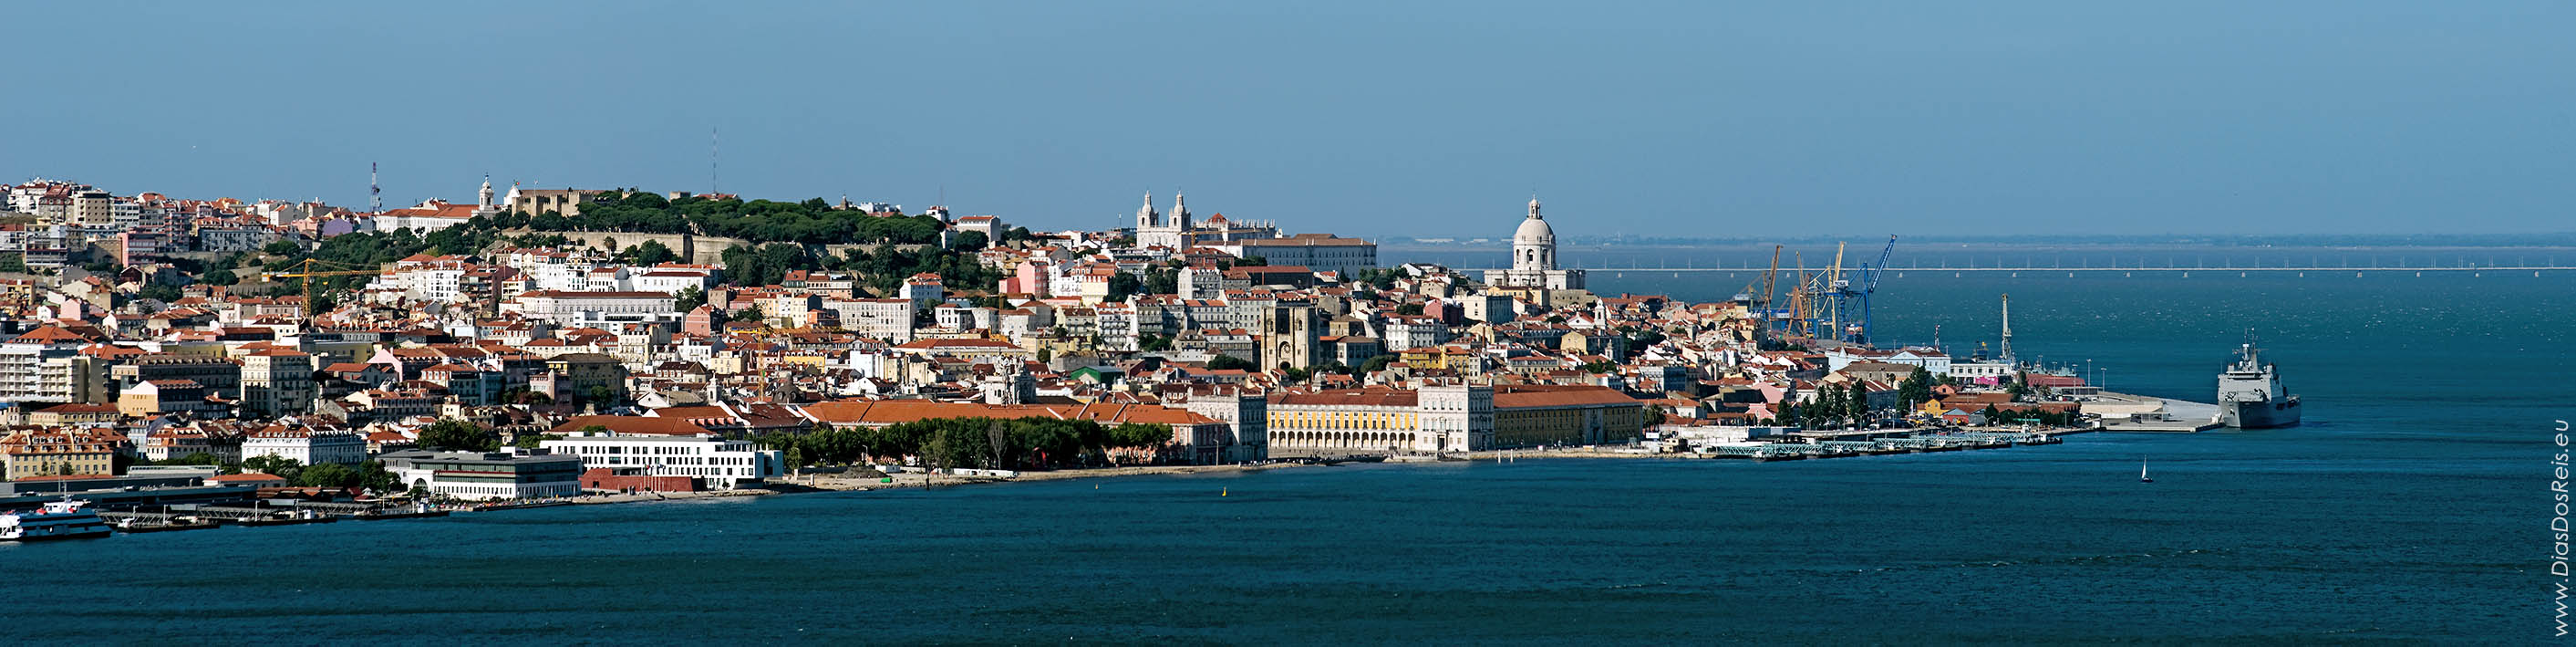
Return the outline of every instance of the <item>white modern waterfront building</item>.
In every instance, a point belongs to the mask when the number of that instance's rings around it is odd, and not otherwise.
[[[458,499],[479,500],[514,499],[573,496],[581,493],[582,464],[577,457],[553,455],[521,449],[508,452],[443,452],[420,450],[390,452],[380,457],[385,467],[406,486]]]
[[[700,435],[622,434],[612,431],[575,431],[567,432],[566,438],[541,441],[540,446],[553,453],[578,456],[585,468],[646,468],[646,476],[681,476],[699,479],[708,487],[726,489],[760,485],[764,480],[785,475],[783,451],[763,449],[755,442]]]

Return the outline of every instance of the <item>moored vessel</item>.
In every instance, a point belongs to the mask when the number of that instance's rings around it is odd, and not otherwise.
[[[2248,341],[2241,345],[2238,359],[2219,374],[2217,397],[2221,421],[2225,426],[2248,429],[2292,426],[2301,422],[2300,398],[2285,391],[2276,365],[2259,360],[2259,350],[2249,334]]]
[[[0,512],[0,541],[33,541],[103,537],[111,534],[111,529],[103,519],[93,511],[87,509],[88,502],[67,497],[63,500],[45,502],[36,510]]]

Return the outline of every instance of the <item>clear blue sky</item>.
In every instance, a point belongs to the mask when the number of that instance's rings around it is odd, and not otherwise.
[[[709,128],[722,129],[722,190],[752,197],[888,200],[916,209],[937,202],[1039,228],[1110,227],[1150,188],[1165,205],[1175,185],[1188,189],[1195,213],[1276,219],[1291,230],[1374,235],[1507,235],[1534,188],[1563,235],[1659,232],[1702,236],[1921,233],[2374,233],[2567,231],[2576,165],[2576,5],[2550,2],[1760,3],[1044,3],[521,3],[29,3],[6,13],[12,88],[1,101],[0,178],[47,176],[190,197],[310,198],[363,207],[368,162],[380,162],[389,206],[437,196],[465,202],[485,172],[501,184],[707,190]]]

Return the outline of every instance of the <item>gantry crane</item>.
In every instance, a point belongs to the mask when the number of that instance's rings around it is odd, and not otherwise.
[[[1847,243],[1838,243],[1835,259],[1813,283],[1802,285],[1802,290],[1808,293],[1807,300],[1816,311],[1809,316],[1824,320],[1825,331],[1835,339],[1844,343],[1867,344],[1872,319],[1870,302],[1881,273],[1891,257],[1896,236],[1892,236],[1876,262],[1859,264],[1846,274],[1845,261]]]
[[[320,302],[317,297],[315,278],[338,276],[379,275],[381,270],[374,269],[317,269],[317,266],[327,266],[353,268],[357,266],[334,263],[308,258],[294,265],[300,266],[300,270],[289,272],[270,272],[262,274],[263,278],[271,280],[286,278],[302,279],[305,302],[305,310],[308,317],[318,315]]]
[[[1768,326],[1768,321],[1778,319],[1778,314],[1771,305],[1777,293],[1777,274],[1779,267],[1779,255],[1784,246],[1776,244],[1770,260],[1769,267],[1762,276],[1762,288],[1758,298],[1762,318]]]
[[[1830,334],[1837,340],[1846,339],[1844,319],[1844,314],[1847,309],[1844,296],[1849,290],[1850,283],[1843,275],[1843,264],[1848,243],[1838,242],[1836,256],[1828,271],[1828,277],[1824,284],[1827,289],[1826,302],[1831,309],[1828,318]]]
[[[1792,253],[1796,266],[1796,280],[1790,291],[1792,313],[1788,328],[1798,337],[1814,340],[1815,320],[1820,316],[1819,305],[1816,299],[1821,282],[1825,280],[1826,274],[1819,272],[1811,274],[1805,268],[1802,253]]]
[[[1890,259],[1897,236],[1892,235],[1875,264],[1864,264],[1861,269],[1861,280],[1856,288],[1845,287],[1846,301],[1856,299],[1858,303],[1859,327],[1848,331],[1845,336],[1848,341],[1864,344],[1868,343],[1873,322],[1871,305],[1872,295],[1883,271]]]
[[[1778,269],[1778,257],[1782,246],[1776,245],[1768,269],[1753,279],[1736,294],[1734,300],[1747,306],[1748,312],[1760,319],[1767,320],[1774,318],[1767,308],[1773,301],[1776,294],[1776,276]]]

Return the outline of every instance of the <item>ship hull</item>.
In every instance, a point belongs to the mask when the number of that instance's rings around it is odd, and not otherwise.
[[[2252,401],[2244,402],[2225,402],[2220,404],[2222,424],[2228,427],[2247,429],[2273,428],[2294,426],[2300,423],[2300,411],[2299,402],[2295,397],[2281,402]]]
[[[80,539],[90,539],[108,537],[113,533],[103,526],[95,529],[78,530],[52,534],[33,534],[14,538],[0,539],[0,541],[33,542]]]

